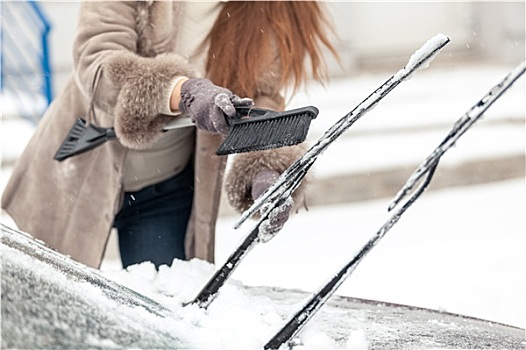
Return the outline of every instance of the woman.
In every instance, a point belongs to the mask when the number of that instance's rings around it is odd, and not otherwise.
[[[289,86],[296,90],[306,77],[305,59],[310,59],[313,77],[322,80],[321,45],[333,51],[325,32],[326,21],[317,2],[138,2],[85,2],[81,6],[74,50],[74,71],[65,89],[50,106],[19,161],[3,194],[2,205],[21,229],[44,241],[50,246],[80,262],[96,268],[100,267],[111,228],[117,227],[123,267],[149,259],[157,266],[171,263],[173,258],[188,259],[195,257],[214,262],[214,232],[227,157],[216,157],[214,153],[228,129],[223,114],[231,114],[235,105],[246,104],[276,110],[284,109],[283,90]],[[303,153],[301,145],[269,151],[254,152],[236,156],[226,180],[227,195],[232,205],[240,211],[245,209],[292,163]],[[115,128],[119,142],[109,142],[88,152],[57,162],[52,157],[79,115],[99,126]],[[179,112],[188,113],[197,126],[162,133],[163,126]],[[296,207],[302,204],[303,184],[293,195]],[[276,231],[282,226],[290,210],[286,208],[285,213],[273,224]]]

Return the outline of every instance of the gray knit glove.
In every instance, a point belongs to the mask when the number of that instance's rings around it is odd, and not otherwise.
[[[233,94],[230,90],[213,84],[210,80],[202,78],[194,78],[188,80],[181,85],[181,100],[179,106],[179,110],[185,114],[189,115],[192,121],[196,124],[197,128],[205,130],[211,133],[220,133],[227,136],[230,128],[224,116],[232,117],[236,114],[235,106],[253,106],[253,100],[246,98],[241,98]]]
[[[268,219],[262,222],[259,228],[259,234],[258,238],[263,242],[267,242],[269,240],[280,231],[288,219],[290,215],[294,202],[290,196],[283,204],[277,207],[270,212]],[[278,172],[267,168],[264,168],[257,173],[253,180],[251,193],[253,198],[256,199],[266,191],[271,186],[276,182],[280,175]]]

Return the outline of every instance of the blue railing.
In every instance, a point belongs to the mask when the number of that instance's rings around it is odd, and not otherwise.
[[[48,46],[48,37],[51,26],[47,18],[38,3],[33,1],[0,1],[0,8],[1,25],[0,40],[1,51],[0,56],[1,70],[0,84],[2,95],[2,114],[15,114],[32,121],[37,122],[53,98],[52,87],[52,73],[50,65]]]

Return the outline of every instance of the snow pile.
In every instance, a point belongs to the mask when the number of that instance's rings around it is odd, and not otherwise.
[[[366,335],[364,330],[358,330],[351,332],[351,333],[346,343],[346,348],[349,349],[367,349],[368,347],[368,343],[366,339]]]
[[[126,270],[109,270],[102,273],[107,277],[157,301],[171,310],[178,317],[185,329],[173,331],[193,348],[235,348],[244,349],[261,348],[283,325],[291,310],[280,310],[269,297],[249,295],[239,282],[230,280],[220,291],[217,297],[206,310],[193,305],[182,306],[193,300],[214,272],[214,266],[201,260],[194,259],[190,261],[175,260],[170,268],[164,264],[157,272],[153,264],[147,262],[131,266]],[[312,320],[300,334],[300,348],[338,348],[361,349],[368,348],[364,330],[350,330],[348,342],[340,345],[319,329],[316,320]],[[291,305],[294,310],[301,305]]]

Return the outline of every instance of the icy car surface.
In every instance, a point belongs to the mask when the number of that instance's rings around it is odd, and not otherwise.
[[[25,234],[1,225],[2,282],[1,313],[2,348],[109,349],[146,348],[167,349],[197,348],[187,333],[182,334],[188,322],[175,313],[172,309],[102,276],[97,271],[77,263],[49,248]],[[366,300],[333,296],[315,317],[323,332],[343,347],[347,344],[350,330],[361,329],[367,333],[368,349],[474,348],[491,348],[524,349],[525,343],[524,330],[493,322],[425,309]],[[263,287],[255,288],[246,288],[246,292],[254,297],[263,295],[284,312],[284,317],[309,295],[304,292]],[[187,330],[197,326],[188,324]]]

